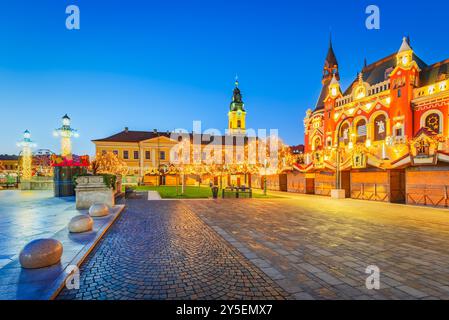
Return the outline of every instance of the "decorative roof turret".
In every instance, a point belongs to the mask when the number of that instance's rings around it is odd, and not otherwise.
[[[338,82],[340,79],[337,59],[333,49],[332,40],[330,37],[329,43],[329,47],[325,61],[323,69],[322,85],[322,89],[318,100],[316,104],[315,110],[319,110],[324,108],[324,99],[328,96],[328,92],[329,86],[334,76]]]
[[[405,52],[408,51],[412,51],[412,49],[410,45],[410,39],[407,37],[403,37],[403,40],[400,48],[398,52],[399,53]]]

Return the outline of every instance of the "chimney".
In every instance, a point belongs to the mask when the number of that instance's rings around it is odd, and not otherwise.
[[[125,131],[124,129],[125,133],[128,133],[129,129],[128,127],[125,127]]]

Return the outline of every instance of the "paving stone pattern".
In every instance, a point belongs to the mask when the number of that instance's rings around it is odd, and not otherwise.
[[[263,272],[189,210],[181,201],[148,201],[144,199],[128,200],[126,209],[82,265],[80,269],[80,290],[62,290],[58,299],[229,299],[283,299],[291,297]]]

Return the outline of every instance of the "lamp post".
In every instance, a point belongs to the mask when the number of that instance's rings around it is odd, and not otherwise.
[[[16,144],[22,148],[22,164],[21,187],[23,189],[28,189],[32,186],[26,187],[27,183],[29,185],[31,180],[32,174],[32,148],[36,146],[31,139],[31,134],[27,129],[23,135],[23,140]]]
[[[341,189],[341,150],[339,145],[337,143],[336,152],[336,189]]]
[[[160,169],[160,143],[159,139],[160,135],[157,129],[153,129],[154,133],[157,137],[157,168],[158,174]],[[161,178],[160,173],[158,176],[158,178],[157,185],[160,186],[161,182]]]
[[[72,148],[71,141],[72,137],[76,137],[75,138],[79,137],[78,131],[70,127],[71,121],[71,120],[66,113],[62,119],[62,127],[59,128],[54,131],[54,136],[56,137],[60,137],[61,139],[61,155],[64,157],[70,157],[72,154]]]

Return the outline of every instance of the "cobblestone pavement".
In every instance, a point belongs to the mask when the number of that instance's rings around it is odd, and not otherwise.
[[[298,299],[449,299],[449,210],[436,209],[354,200],[334,200],[322,197],[302,195],[292,199],[248,200],[223,200],[206,202],[202,201],[184,202],[190,208],[284,289]],[[380,270],[380,290],[367,290],[366,285],[366,267],[376,265]]]
[[[150,201],[137,199],[128,201],[126,209],[82,265],[80,271],[80,290],[63,290],[57,299],[283,299],[289,296],[264,273],[256,267],[237,250],[211,229],[194,214],[187,210],[182,201]]]

